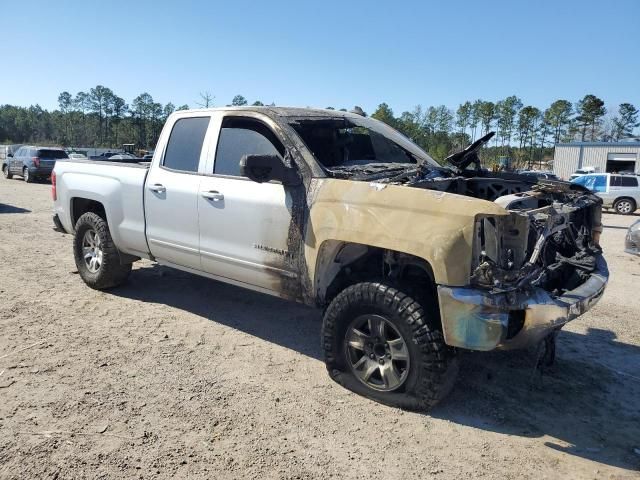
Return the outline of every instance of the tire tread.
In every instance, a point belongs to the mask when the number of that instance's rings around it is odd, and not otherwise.
[[[451,390],[457,369],[457,364],[450,348],[445,345],[443,335],[429,321],[422,306],[414,299],[395,287],[379,282],[363,282],[348,287],[336,296],[327,309],[323,320],[322,343],[327,369],[334,380],[349,388],[343,377],[352,373],[340,365],[340,341],[337,334],[345,312],[354,305],[384,306],[395,313],[410,329],[412,333],[411,341],[420,351],[418,380],[413,391],[400,395],[390,392],[385,395],[374,395],[374,391],[365,387],[363,391],[358,392],[383,403],[413,410],[430,410]]]
[[[97,214],[92,212],[86,212],[78,220],[75,227],[74,250],[74,256],[78,270],[82,278],[89,287],[99,290],[107,289],[115,287],[125,282],[131,271],[132,264],[121,264],[119,253],[111,237],[107,222]],[[94,229],[100,237],[103,251],[103,262],[98,272],[94,273],[89,272],[84,263],[81,244],[83,235],[89,228]]]

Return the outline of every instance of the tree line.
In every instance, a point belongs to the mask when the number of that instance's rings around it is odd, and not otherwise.
[[[154,148],[166,118],[175,111],[189,109],[189,105],[176,106],[170,102],[164,105],[155,101],[149,93],[141,93],[129,103],[106,86],[99,85],[85,92],[81,91],[74,95],[64,90],[58,97],[58,108],[51,111],[47,110],[36,104],[29,107],[9,105],[0,105],[0,143],[16,143],[53,144],[68,147],[101,147],[116,148],[125,143],[132,143],[142,149],[150,149]],[[195,102],[197,106],[206,107],[213,106],[214,96],[208,92],[200,93],[200,101]],[[236,95],[232,101],[231,105],[248,105],[247,99],[240,95]],[[264,105],[258,101],[252,105]]]
[[[418,104],[412,111],[405,111],[397,117],[387,103],[381,103],[371,116],[386,123],[402,132],[438,160],[442,159],[492,130],[497,133],[490,145],[484,152],[483,159],[495,159],[501,155],[511,157],[517,164],[530,166],[552,156],[552,147],[557,143],[573,141],[617,141],[632,136],[635,128],[640,126],[638,109],[630,103],[622,103],[609,116],[604,101],[591,93],[574,103],[564,99],[557,100],[544,110],[525,104],[515,95],[495,102],[479,99],[473,102],[467,101],[459,105],[455,111],[443,105],[424,108]]]
[[[610,113],[603,100],[589,93],[575,103],[564,99],[556,100],[546,109],[524,104],[515,94],[494,102],[480,99],[462,103],[454,110],[444,105],[424,107],[419,105],[396,116],[388,103],[381,103],[371,115],[397,129],[439,160],[490,131],[498,132],[491,144],[484,152],[484,158],[496,158],[501,155],[512,157],[516,162],[532,164],[552,155],[553,144],[570,141],[615,141],[632,136],[635,128],[640,126],[638,109],[630,103],[622,103]],[[56,144],[68,147],[118,147],[124,143],[133,143],[143,149],[153,149],[165,120],[174,111],[188,109],[188,105],[176,106],[170,102],[164,105],[155,101],[149,93],[142,93],[128,103],[109,88],[99,85],[86,92],[78,92],[75,96],[65,91],[58,96],[58,108],[49,112],[38,105],[27,107],[0,105],[0,142]],[[215,98],[210,92],[202,92],[196,104],[202,107],[213,107]],[[238,106],[249,105],[249,101],[242,95],[236,95],[229,105]],[[264,105],[260,100],[251,105]]]

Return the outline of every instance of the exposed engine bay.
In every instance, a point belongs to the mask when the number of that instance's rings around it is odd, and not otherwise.
[[[571,183],[506,172],[492,172],[481,168],[478,151],[495,133],[490,133],[445,160],[451,167],[441,166],[431,159],[420,158],[408,140],[395,138],[390,133],[361,122],[345,124],[345,119],[309,123],[297,122],[293,125],[332,177],[428,189],[493,201],[509,211],[511,215],[478,216],[475,223],[471,284],[499,293],[523,291],[533,288],[541,288],[556,297],[581,285],[596,268],[596,257],[601,251],[598,242],[601,229],[601,199],[583,187]]]
[[[496,293],[539,287],[557,296],[582,284],[596,268],[596,255],[602,252],[598,244],[601,228],[600,213],[601,199],[587,190],[566,182],[537,179],[522,175],[467,171],[442,177],[442,173],[422,168],[415,172],[384,178],[376,178],[377,182],[398,184],[447,192],[493,201],[510,212],[509,216],[480,217],[476,220],[471,284],[489,288]]]

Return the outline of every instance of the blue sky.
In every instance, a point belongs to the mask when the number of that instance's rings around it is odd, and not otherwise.
[[[260,1],[148,1],[144,0],[72,1],[2,0],[0,103],[26,105],[38,103],[47,108],[57,107],[57,95],[65,89],[73,94],[102,83],[129,102],[141,92],[149,92],[157,102],[195,105],[199,92],[207,90],[215,95],[215,105],[227,105],[235,94],[281,105],[348,108],[358,104],[371,113],[380,102],[386,101],[397,114],[418,104],[457,106],[461,101],[479,99],[496,100],[515,93],[526,103],[544,108],[558,97],[576,101],[589,92],[602,97],[611,111],[621,102],[631,102],[640,108],[640,33],[637,22],[640,17],[640,0],[444,1]]]

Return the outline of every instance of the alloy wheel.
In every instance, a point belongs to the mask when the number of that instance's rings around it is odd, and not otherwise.
[[[100,238],[95,230],[90,229],[85,232],[82,243],[82,250],[84,261],[88,269],[92,273],[96,273],[101,267],[103,260],[103,252]]]
[[[619,201],[617,205],[617,211],[620,213],[626,214],[631,213],[632,207],[631,203],[630,201],[622,200],[624,201]]]
[[[395,326],[387,319],[379,315],[368,314],[357,317],[347,328],[344,341],[346,359],[355,377],[367,386],[378,391],[392,391],[398,389],[405,381],[409,373],[410,363],[409,351],[406,342]]]

